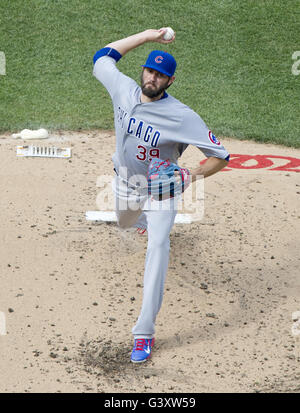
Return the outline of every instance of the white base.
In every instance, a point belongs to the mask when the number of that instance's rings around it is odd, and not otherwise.
[[[44,139],[48,138],[49,135],[47,130],[43,128],[36,130],[25,129],[20,132],[21,133],[12,134],[12,136],[15,140],[16,139],[20,138],[25,140],[34,139]]]

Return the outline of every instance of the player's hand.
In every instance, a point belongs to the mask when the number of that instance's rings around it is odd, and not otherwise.
[[[168,40],[164,40],[163,37],[166,31],[166,28],[162,28],[157,30],[153,29],[146,30],[147,41],[150,42],[156,42],[164,44],[168,44],[173,42],[175,39],[176,33],[174,33],[174,35],[172,39]]]

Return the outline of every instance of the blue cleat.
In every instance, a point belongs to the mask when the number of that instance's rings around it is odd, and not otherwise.
[[[131,356],[131,361],[134,363],[138,363],[145,362],[151,355],[152,348],[154,345],[155,338],[149,339],[147,339],[139,338],[134,340],[134,345],[133,350]]]

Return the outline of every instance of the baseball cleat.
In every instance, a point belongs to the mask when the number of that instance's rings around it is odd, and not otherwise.
[[[131,356],[131,361],[134,363],[138,363],[145,362],[151,355],[152,348],[154,345],[155,338],[149,339],[147,339],[139,338],[134,340],[134,345]]]

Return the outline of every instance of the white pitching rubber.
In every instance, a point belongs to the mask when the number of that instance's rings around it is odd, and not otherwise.
[[[1,312],[0,313],[0,335],[6,335],[6,322],[5,313]]]
[[[91,221],[111,222],[115,222],[117,221],[115,212],[111,211],[87,211],[86,214],[86,220]],[[190,224],[192,221],[191,215],[187,214],[177,214],[175,218],[175,224]]]

